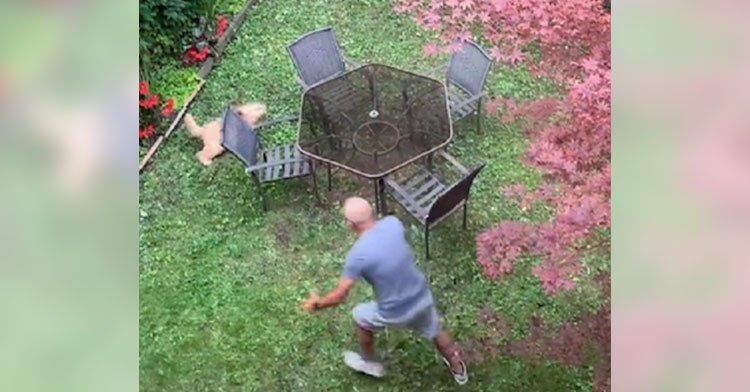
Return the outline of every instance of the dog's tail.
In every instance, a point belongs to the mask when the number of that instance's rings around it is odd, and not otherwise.
[[[187,129],[190,136],[193,137],[200,137],[202,133],[202,127],[198,126],[193,117],[191,114],[186,114],[184,119],[184,123]]]

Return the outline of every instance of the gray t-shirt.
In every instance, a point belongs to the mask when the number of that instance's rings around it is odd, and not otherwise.
[[[410,319],[433,304],[433,300],[424,276],[414,265],[414,256],[405,238],[403,225],[397,218],[390,216],[379,220],[375,226],[358,239],[347,255],[343,278],[356,280],[362,278],[372,285],[377,298],[378,310],[381,317],[394,322],[405,321]]]

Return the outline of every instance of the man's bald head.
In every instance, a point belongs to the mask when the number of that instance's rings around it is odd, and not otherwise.
[[[360,197],[351,197],[346,200],[344,204],[344,215],[349,222],[357,227],[352,229],[364,228],[375,222],[374,221],[372,213],[372,209],[368,201]]]

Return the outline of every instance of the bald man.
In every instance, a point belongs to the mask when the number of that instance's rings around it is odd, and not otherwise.
[[[347,256],[343,274],[336,288],[322,298],[312,292],[304,307],[311,312],[344,303],[355,282],[362,278],[372,286],[378,301],[357,305],[353,310],[356,332],[361,348],[361,353],[345,352],[345,363],[351,368],[374,377],[382,377],[386,374],[383,365],[377,361],[374,352],[374,332],[386,328],[404,328],[414,330],[433,341],[456,382],[460,385],[468,383],[468,372],[449,335],[439,329],[439,318],[429,288],[423,275],[415,266],[413,254],[405,238],[403,225],[392,215],[375,222],[369,202],[359,197],[346,199],[344,211],[348,226],[358,237]]]

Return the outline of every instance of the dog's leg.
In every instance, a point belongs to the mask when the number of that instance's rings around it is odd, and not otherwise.
[[[203,150],[199,151],[196,155],[198,159],[202,164],[207,166],[211,164],[212,160],[208,151],[204,148]]]

